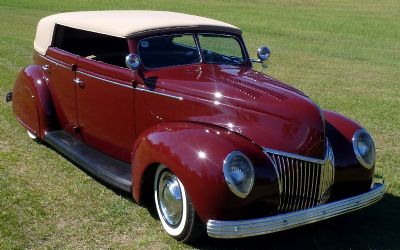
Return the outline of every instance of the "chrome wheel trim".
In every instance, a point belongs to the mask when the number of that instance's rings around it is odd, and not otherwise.
[[[172,236],[179,236],[184,230],[187,223],[188,212],[187,209],[188,204],[187,203],[186,192],[184,187],[180,181],[179,178],[174,175],[166,166],[161,164],[158,168],[154,180],[154,198],[157,211],[158,214],[163,227],[166,232]],[[182,205],[182,210],[180,218],[178,223],[174,227],[169,223],[163,213],[160,201],[159,200],[159,182],[164,172],[170,173],[176,180],[179,185],[180,193],[181,191]]]
[[[37,138],[36,134],[33,133],[28,130],[27,129],[27,133],[30,139],[31,137],[32,140],[36,140]]]
[[[178,225],[181,220],[182,216],[183,203],[182,198],[181,190],[177,179],[175,175],[168,171],[163,171],[160,177],[158,187],[158,198],[162,215],[163,217],[170,226],[175,227]]]

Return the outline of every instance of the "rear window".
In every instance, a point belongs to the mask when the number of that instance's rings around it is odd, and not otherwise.
[[[190,64],[199,63],[201,60],[196,44],[195,40],[193,35],[189,34],[185,34],[181,35],[171,35],[156,37],[147,38],[141,40],[138,46],[138,50],[142,63],[145,67],[150,69],[164,67]]]

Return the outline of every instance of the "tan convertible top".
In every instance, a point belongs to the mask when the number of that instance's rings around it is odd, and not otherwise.
[[[34,44],[34,49],[41,54],[45,54],[52,41],[55,24],[58,24],[70,27],[89,31],[123,38],[130,37],[137,35],[155,33],[159,31],[200,30],[206,30],[228,32],[239,34],[241,33],[240,29],[232,25],[219,21],[203,17],[179,13],[163,11],[124,10],[120,11],[117,10],[113,11],[88,11],[61,13],[45,17],[39,21]]]

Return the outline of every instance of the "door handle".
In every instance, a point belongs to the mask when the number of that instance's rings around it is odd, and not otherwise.
[[[47,65],[43,65],[42,68],[42,70],[47,72],[47,70],[48,72],[50,68],[49,65],[45,64]]]
[[[75,84],[81,87],[84,87],[85,86],[84,81],[78,78],[74,78],[74,80],[73,80]]]

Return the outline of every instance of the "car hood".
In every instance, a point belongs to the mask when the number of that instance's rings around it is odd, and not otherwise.
[[[156,88],[183,97],[183,101],[178,104],[173,115],[159,113],[160,117],[165,116],[166,120],[193,121],[215,125],[234,131],[248,138],[259,146],[305,156],[322,158],[324,153],[324,123],[319,107],[300,91],[259,72],[252,70],[248,67],[212,65],[196,65],[168,68],[150,71],[145,76],[156,81]],[[158,111],[152,110],[153,114]]]

